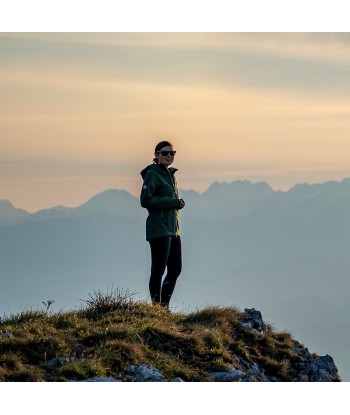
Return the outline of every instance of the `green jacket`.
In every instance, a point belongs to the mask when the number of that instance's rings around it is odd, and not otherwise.
[[[178,170],[174,168],[167,168],[160,164],[151,164],[141,171],[141,175],[144,180],[140,198],[141,207],[147,208],[149,214],[146,221],[146,240],[163,236],[180,236],[178,221],[178,209],[180,205],[178,190],[174,174]]]

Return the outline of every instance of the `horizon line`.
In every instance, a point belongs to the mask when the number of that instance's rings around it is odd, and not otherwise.
[[[271,186],[267,181],[262,180],[254,182],[248,179],[240,179],[234,180],[230,182],[226,181],[213,181],[207,188],[207,189],[201,192],[192,188],[184,189],[186,188],[179,187],[180,191],[194,192],[201,195],[207,192],[214,184],[225,185],[231,185],[235,183],[244,182],[249,183],[253,185],[263,184],[267,184],[274,192],[287,193],[296,187],[305,185],[310,186],[318,186],[327,184],[331,183],[335,183],[340,184],[350,180],[350,177],[346,177],[340,180],[329,180],[322,182],[313,182],[315,183],[303,182],[297,183],[285,190],[281,189],[276,189]],[[20,207],[16,207],[9,199],[0,199],[0,202],[8,202],[16,209],[23,210],[30,214],[34,214],[39,212],[56,208],[78,208],[97,196],[109,191],[122,191],[126,192],[131,196],[137,198],[138,196],[132,193],[128,190],[124,188],[108,188],[101,191],[88,198],[86,201],[80,204],[72,206],[68,206],[60,204],[45,208],[40,208],[36,210],[32,211]]]

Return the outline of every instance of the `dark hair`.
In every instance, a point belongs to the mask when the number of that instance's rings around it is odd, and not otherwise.
[[[154,152],[156,153],[162,149],[164,147],[168,146],[172,146],[172,144],[170,142],[166,141],[162,141],[160,142],[156,145],[155,150]],[[153,162],[157,164],[158,163],[158,159],[157,158],[153,158]]]

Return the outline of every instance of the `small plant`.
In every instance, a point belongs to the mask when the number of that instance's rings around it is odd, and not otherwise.
[[[54,300],[47,300],[46,302],[44,301],[42,302],[46,308],[46,314],[49,310],[49,309],[54,302]]]
[[[80,300],[87,304],[86,310],[95,312],[99,314],[103,314],[118,311],[124,311],[128,309],[132,303],[132,298],[136,293],[134,292],[130,293],[128,289],[125,290],[116,288],[116,289],[107,290],[106,294],[100,291],[101,290],[96,291],[94,290],[92,294],[89,294],[90,299],[86,300]]]

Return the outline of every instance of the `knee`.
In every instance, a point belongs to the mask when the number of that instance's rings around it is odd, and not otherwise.
[[[175,279],[177,279],[181,273],[182,269],[182,265],[180,264],[175,267],[174,268],[172,273]]]

